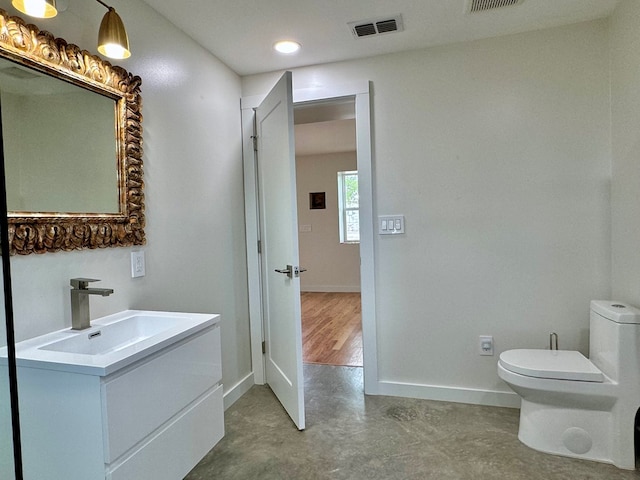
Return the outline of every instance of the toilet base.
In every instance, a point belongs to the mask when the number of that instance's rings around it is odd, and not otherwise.
[[[635,470],[635,418],[640,409],[640,386],[622,392],[618,384],[608,381],[600,383],[554,380],[524,376],[507,370],[499,364],[498,374],[521,398],[519,437],[521,442],[532,448],[546,453],[612,464],[621,469]]]
[[[522,399],[520,417],[519,438],[521,442],[532,448],[546,453],[607,463],[614,463],[611,456],[612,448],[611,442],[613,423],[612,412],[577,409],[538,404]]]

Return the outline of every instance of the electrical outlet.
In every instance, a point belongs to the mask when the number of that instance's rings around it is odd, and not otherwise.
[[[139,251],[135,252],[131,252],[131,274],[132,278],[140,277],[145,276],[145,260],[144,251]]]
[[[485,335],[481,335],[479,338],[479,354],[483,356],[494,356],[494,342],[492,336]]]

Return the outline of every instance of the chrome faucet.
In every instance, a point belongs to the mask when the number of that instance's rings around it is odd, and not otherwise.
[[[108,296],[114,292],[114,289],[98,288],[88,288],[88,283],[100,281],[96,279],[80,278],[75,278],[70,280],[70,284],[73,288],[71,290],[71,304],[72,330],[82,330],[90,327],[89,295],[95,295]]]

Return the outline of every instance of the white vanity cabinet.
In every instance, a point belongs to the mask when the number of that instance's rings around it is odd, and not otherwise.
[[[220,327],[217,318],[215,323],[107,375],[33,367],[18,366],[18,376],[24,471],[26,480],[181,480],[224,435],[221,375]]]

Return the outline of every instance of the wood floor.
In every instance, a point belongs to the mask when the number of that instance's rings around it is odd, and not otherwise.
[[[302,322],[303,362],[308,363],[347,366],[363,366],[362,345],[361,312],[361,302],[360,293],[348,293],[302,292],[301,296]]]

